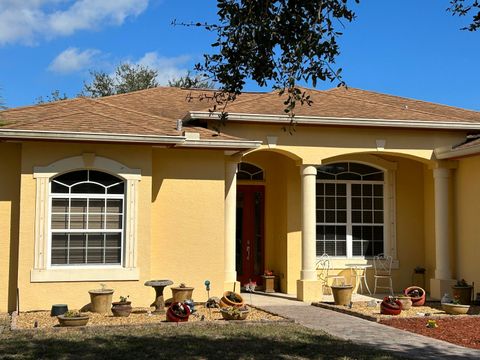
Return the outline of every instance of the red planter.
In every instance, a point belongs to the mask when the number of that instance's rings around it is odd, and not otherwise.
[[[412,302],[412,306],[422,306],[425,304],[425,300],[426,296],[425,290],[420,287],[416,286],[413,286],[409,287],[404,290],[404,294],[411,297]]]
[[[166,317],[167,321],[174,322],[184,322],[188,321],[189,316],[191,312],[190,313],[190,308],[186,305],[182,303],[176,302],[174,302],[168,309],[166,315]],[[174,310],[174,309],[178,309],[180,306],[183,307],[184,314],[180,314],[179,312]]]
[[[399,315],[401,312],[402,307],[402,303],[395,299],[393,304],[390,300],[389,297],[385,297],[382,302],[380,308],[381,306],[381,314],[388,315]]]

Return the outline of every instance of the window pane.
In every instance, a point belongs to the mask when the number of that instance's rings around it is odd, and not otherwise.
[[[88,220],[89,218],[88,228],[91,229],[103,229],[104,227],[104,215],[102,214],[89,214]]]
[[[371,226],[363,226],[362,229],[362,240],[372,240],[373,238],[373,230]]]
[[[335,188],[335,184],[334,184],[329,183],[325,184],[325,193],[326,195],[335,196],[336,194]]]
[[[372,181],[382,181],[384,180],[384,176],[383,172],[379,173],[364,176],[363,179],[363,180]]]
[[[90,248],[87,250],[87,254],[88,264],[104,263],[103,254],[103,248],[99,249],[94,249]]]
[[[71,234],[70,237],[70,248],[82,248],[86,247],[86,235],[84,234]]]
[[[362,202],[360,197],[353,197],[352,200],[351,205],[352,203],[352,209],[361,209],[361,206]]]
[[[335,242],[333,241],[325,241],[324,243],[325,249],[325,253],[329,255],[330,256],[336,256],[335,247]]]
[[[324,211],[318,210],[316,212],[316,222],[323,223],[324,221]]]
[[[316,205],[317,209],[324,209],[325,207],[325,200],[323,196],[317,196],[316,201]]]
[[[55,213],[67,213],[69,208],[69,200],[64,198],[55,198],[57,199],[52,199],[52,212]]]
[[[351,173],[345,173],[337,175],[337,179],[340,180],[361,180],[361,176],[357,174]]]
[[[112,200],[107,200],[107,212],[110,213],[122,213],[123,209],[122,203],[124,202],[120,199],[116,199]]]
[[[68,235],[64,233],[55,233],[53,234],[52,235],[52,248],[64,248],[68,247]]]
[[[121,262],[121,249],[106,249],[105,252],[105,263],[110,264],[120,264]]]
[[[106,247],[121,247],[121,234],[119,233],[115,234],[107,234],[106,237]]]
[[[382,224],[384,222],[383,211],[375,211],[374,214],[374,223],[378,224]]]
[[[346,184],[337,184],[337,195],[344,196],[346,196]]]
[[[383,226],[377,226],[373,227],[373,239],[379,241],[383,241],[384,236],[383,231]]]
[[[361,256],[363,255],[362,248],[362,242],[360,241],[353,241],[352,244],[352,255],[355,256]]]
[[[119,183],[121,184],[118,184],[109,188],[108,189],[108,194],[124,194],[124,183]]]
[[[88,234],[88,246],[89,248],[94,247],[103,247],[104,245],[104,234],[98,233],[90,233],[92,234]]]
[[[71,191],[72,193],[93,194],[103,194],[107,191],[106,190],[103,186],[91,183],[83,183],[76,185],[72,186]]]
[[[319,195],[324,195],[324,184],[320,183],[317,183],[316,186],[316,193],[317,197]]]
[[[374,209],[379,210],[383,210],[383,198],[374,198]]]
[[[105,210],[105,200],[103,199],[90,199],[89,202],[89,213],[103,213]]]
[[[372,209],[372,205],[373,203],[371,198],[363,198],[363,209]]]
[[[84,214],[71,214],[70,217],[70,229],[86,229],[86,215]]]
[[[52,214],[52,229],[67,229],[68,227],[68,215],[64,214]]]
[[[363,223],[372,223],[373,221],[373,216],[372,211],[365,211],[364,209],[363,214]]]
[[[361,223],[362,221],[362,212],[360,211],[352,211],[352,223]]]
[[[337,203],[336,205],[337,209],[346,209],[346,198],[344,197],[337,197]]]
[[[363,196],[372,196],[372,185],[368,184],[363,184],[365,185],[362,185]]]
[[[336,244],[336,256],[346,256],[346,241],[337,241]]]
[[[346,223],[347,221],[347,212],[345,211],[337,211],[337,223]]]
[[[86,213],[87,209],[87,200],[85,199],[72,199],[71,202],[71,212],[74,213]]]
[[[374,185],[374,195],[377,196],[383,196],[383,185]]]
[[[88,177],[88,171],[86,170],[81,170],[77,171],[74,171],[63,174],[53,178],[57,181],[67,185],[72,185],[79,182],[86,181],[87,181]]]
[[[361,226],[353,226],[352,228],[352,232],[353,240],[361,240],[362,236],[362,230]]]
[[[349,163],[351,173],[352,172],[354,172],[363,175],[365,175],[378,172],[379,170],[371,166],[365,164],[357,163],[351,162],[353,163]]]
[[[336,226],[336,239],[339,240],[346,240],[346,226]]]
[[[105,186],[108,186],[119,182],[122,181],[122,180],[110,174],[103,172],[93,170],[89,170],[89,181],[95,182],[101,184]]]
[[[333,180],[335,179],[335,175],[330,174],[320,171],[319,171],[316,178],[318,179],[327,180]]]
[[[53,181],[51,184],[51,192],[54,193],[67,193],[69,192],[69,188],[68,187]]]
[[[335,211],[326,211],[326,215],[325,220],[326,223],[334,223],[336,222],[335,215]]]
[[[361,196],[361,185],[359,184],[352,184],[351,187],[352,196]]]
[[[324,240],[325,228],[325,226],[321,225],[317,225],[316,228],[316,239],[319,240]]]
[[[69,254],[69,264],[84,264],[86,263],[85,254],[85,249],[70,249]]]
[[[325,239],[328,240],[335,240],[335,227],[333,226],[326,226],[325,229]]]
[[[333,197],[326,197],[325,200],[325,208],[328,209],[335,209],[335,198]]]
[[[384,253],[384,246],[383,242],[377,242],[379,241],[375,242],[374,243],[374,254],[372,255],[378,255],[382,253]]]
[[[68,250],[66,249],[52,249],[52,256],[51,261],[52,265],[63,265],[67,264],[68,252]]]
[[[107,229],[121,229],[122,227],[122,216],[120,215],[107,215],[106,226]]]

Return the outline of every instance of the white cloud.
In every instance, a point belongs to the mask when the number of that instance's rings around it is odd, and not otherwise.
[[[68,48],[58,55],[51,63],[48,68],[51,71],[64,74],[70,73],[83,70],[91,67],[94,62],[94,57],[100,54],[100,50],[90,49],[81,51],[77,48]]]
[[[185,55],[174,57],[167,57],[161,56],[156,52],[148,52],[141,58],[134,63],[136,64],[148,67],[154,69],[158,71],[157,81],[162,85],[168,84],[168,81],[185,75],[188,70],[185,65],[190,60],[190,56]]]
[[[97,29],[107,25],[121,25],[127,17],[138,16],[147,8],[149,0],[0,0],[0,45],[19,42],[31,44],[40,38],[51,38],[70,35],[77,31]]]

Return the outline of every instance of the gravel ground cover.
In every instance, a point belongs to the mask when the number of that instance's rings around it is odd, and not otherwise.
[[[129,317],[115,317],[111,314],[107,315],[103,315],[95,313],[87,312],[90,318],[87,326],[132,325],[150,324],[159,323],[165,321],[166,315],[152,315],[148,308],[135,308]],[[16,328],[21,329],[30,329],[34,328],[36,323],[38,328],[51,328],[59,325],[56,317],[51,317],[49,311],[33,311],[31,312],[21,312],[16,319]],[[189,317],[189,322],[196,322],[200,321],[211,322],[216,322],[225,321],[218,309],[207,309],[202,305],[198,305],[194,308],[198,310]],[[283,318],[249,306],[250,312],[247,319],[249,321],[273,321],[286,320]]]

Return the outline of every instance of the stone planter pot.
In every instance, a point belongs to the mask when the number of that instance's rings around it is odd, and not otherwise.
[[[88,323],[89,317],[88,315],[72,317],[66,317],[63,315],[58,315],[57,318],[61,327],[69,327],[84,326]]]
[[[170,322],[184,322],[188,321],[189,316],[191,312],[190,313],[190,309],[187,305],[176,302],[174,302],[168,309],[166,313],[166,320]],[[179,306],[182,306],[183,310],[183,312],[179,310]]]
[[[442,303],[442,308],[446,313],[456,315],[463,314],[467,314],[469,310],[470,306],[471,305],[466,305],[450,303]]]
[[[90,290],[89,292],[91,300],[90,311],[96,313],[105,314],[109,312],[112,304],[112,298],[114,291],[113,289],[100,289],[96,290]]]
[[[230,307],[235,307],[239,308],[244,306],[244,300],[240,294],[235,292],[230,291],[226,291],[221,299],[219,304],[221,308]],[[235,297],[235,302],[234,300]]]
[[[178,302],[182,303],[186,300],[192,300],[192,296],[194,288],[192,287],[183,287],[180,286],[176,287],[171,287],[172,293],[172,303]]]
[[[353,286],[351,285],[343,285],[341,286],[331,286],[331,289],[333,294],[335,305],[348,305],[351,303],[351,299],[353,290]]]
[[[416,286],[412,286],[407,288],[403,291],[405,296],[411,296],[412,306],[423,306],[425,303],[425,297],[426,295],[425,290],[420,287]]]
[[[114,302],[113,301],[111,310],[114,316],[117,317],[128,317],[132,311],[131,301],[127,301],[125,302]]]
[[[412,306],[412,301],[410,296],[398,296],[397,299],[401,304],[402,310],[407,310],[411,308]]]
[[[473,286],[454,286],[456,285],[452,286],[453,299],[457,299],[460,304],[466,305],[470,305],[471,303],[473,288]]]
[[[220,311],[222,315],[222,317],[226,320],[244,320],[247,318],[250,311],[249,309],[243,309],[228,307],[225,308],[222,308]]]

